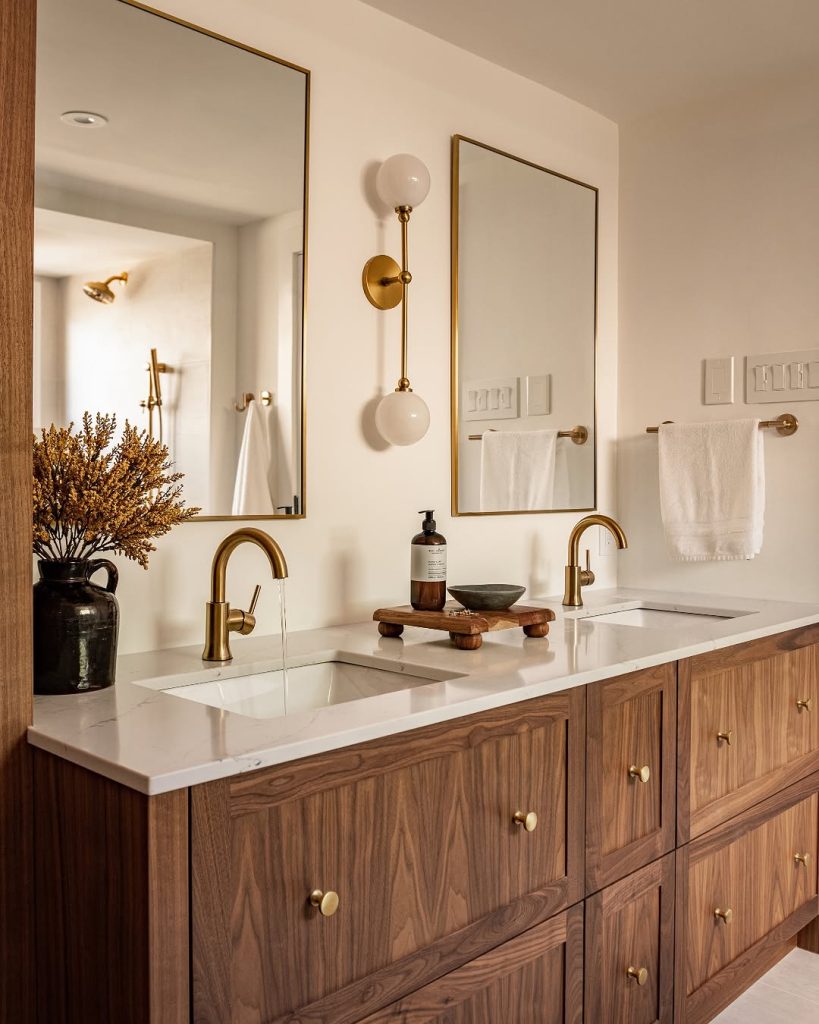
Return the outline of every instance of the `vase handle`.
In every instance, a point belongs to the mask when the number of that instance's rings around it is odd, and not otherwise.
[[[119,577],[116,565],[111,561],[107,559],[98,559],[89,561],[86,577],[90,583],[90,577],[100,569],[104,568],[107,573],[107,583],[105,587],[106,591],[113,594],[116,591]]]

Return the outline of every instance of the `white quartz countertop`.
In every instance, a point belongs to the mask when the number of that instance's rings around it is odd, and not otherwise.
[[[584,593],[585,608],[566,613],[558,599],[525,603],[552,607],[557,615],[547,639],[526,639],[519,628],[486,634],[482,648],[473,652],[454,649],[444,633],[408,627],[401,639],[381,639],[373,622],[290,633],[287,650],[288,663],[303,664],[342,654],[411,674],[413,666],[459,677],[269,720],[253,718],[161,692],[164,687],[219,680],[282,668],[280,637],[232,637],[233,662],[223,666],[201,662],[201,645],[120,657],[116,686],[91,694],[35,698],[34,723],[28,731],[29,743],[146,794],[158,794],[456,718],[819,622],[819,605],[719,596],[622,589]],[[594,617],[605,611],[652,605],[736,616],[715,621],[691,616],[691,624],[651,627],[618,624]]]

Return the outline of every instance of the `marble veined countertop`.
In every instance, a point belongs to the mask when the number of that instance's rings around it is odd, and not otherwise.
[[[401,639],[381,639],[373,622],[290,633],[287,648],[288,665],[304,665],[336,658],[399,672],[439,677],[398,691],[273,718],[256,718],[164,693],[162,689],[199,682],[228,681],[236,677],[281,669],[281,642],[279,636],[231,636],[233,662],[223,666],[201,662],[201,645],[121,656],[115,687],[81,696],[37,696],[29,743],[146,794],[158,794],[467,715],[819,622],[819,604],[623,589],[596,592],[585,589],[583,610],[563,610],[559,599],[526,603],[552,607],[557,615],[547,639],[526,639],[519,628],[487,634],[479,651],[453,649],[444,633],[408,627]],[[643,606],[730,615],[720,619],[677,619],[671,624],[643,626],[620,624],[598,615]]]

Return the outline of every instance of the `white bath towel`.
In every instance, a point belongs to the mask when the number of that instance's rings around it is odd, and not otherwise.
[[[659,430],[659,472],[661,513],[667,540],[676,559],[686,561],[736,560],[753,558],[762,548],[765,502],[764,447],[758,420],[745,419],[704,423],[662,425]]]
[[[272,467],[268,412],[255,400],[248,403],[241,447],[238,461],[232,508],[232,514],[237,516],[275,514],[275,505],[271,492]]]
[[[488,431],[483,434],[481,473],[481,511],[543,510],[552,508],[553,501],[557,430],[539,430],[535,431]]]

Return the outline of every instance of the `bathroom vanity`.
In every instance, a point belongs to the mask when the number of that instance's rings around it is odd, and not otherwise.
[[[411,629],[402,640],[379,640],[373,623],[291,636],[289,658],[302,666],[337,661],[415,680],[402,688],[389,679],[374,696],[318,708],[319,700],[286,716],[254,717],[253,699],[238,713],[232,687],[277,667],[273,638],[247,639],[230,667],[203,669],[194,650],[125,657],[115,690],[38,702],[34,727],[38,927],[42,1017],[58,1022],[334,1022],[577,1022],[705,1023],[797,943],[819,954],[819,606],[635,594],[594,594],[591,606],[557,618],[548,641],[499,634],[475,652],[460,652]]]

